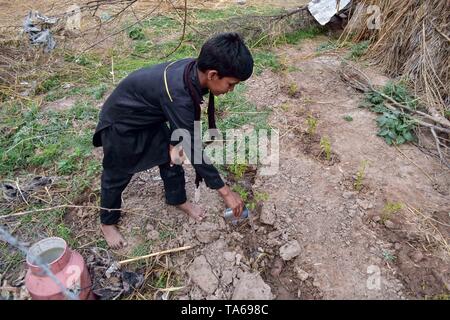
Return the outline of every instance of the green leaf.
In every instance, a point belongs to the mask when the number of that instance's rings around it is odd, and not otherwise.
[[[402,144],[406,142],[406,140],[403,136],[399,135],[396,140],[397,145],[398,144]]]
[[[414,139],[413,134],[412,136],[411,132],[407,131],[409,132],[404,133],[403,136],[407,141],[413,141]]]
[[[392,145],[392,139],[391,138],[387,136],[386,138],[385,136],[385,140],[388,145]]]
[[[394,133],[396,132],[389,131],[388,136],[392,139],[396,139],[397,137],[398,136]]]
[[[389,133],[389,129],[383,129],[379,131],[378,134],[379,136],[383,136],[383,137],[387,135]]]

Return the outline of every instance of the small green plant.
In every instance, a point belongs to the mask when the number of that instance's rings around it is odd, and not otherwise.
[[[331,160],[331,145],[330,141],[328,137],[325,136],[321,138],[320,145],[322,152],[324,152],[326,157],[326,160],[329,161]]]
[[[298,92],[298,87],[296,83],[291,83],[289,86],[288,91],[288,95],[291,97],[295,97],[295,96]]]
[[[306,121],[308,126],[307,132],[309,133],[307,134],[313,135],[315,134],[318,123],[318,119],[317,119],[313,116],[310,114],[307,119]]]
[[[284,43],[282,42],[289,44],[297,44],[302,40],[307,39],[311,39],[323,33],[324,29],[322,28],[315,27],[311,27],[306,29],[301,29],[281,36],[281,42]]]
[[[364,55],[367,50],[369,45],[369,41],[362,41],[364,42],[357,43],[351,46],[349,56],[348,54],[348,58],[354,60],[361,57],[363,55]]]
[[[238,179],[242,178],[248,167],[248,165],[246,164],[241,164],[235,163],[231,165],[230,165],[228,169],[234,176],[237,180]]]
[[[258,201],[267,201],[269,198],[269,194],[266,192],[255,192],[254,197],[255,200]]]
[[[96,100],[100,100],[104,95],[108,89],[108,88],[106,84],[100,84],[100,85],[92,89],[92,95]]]
[[[405,113],[387,108],[385,104],[385,96],[389,96],[396,101],[413,109],[417,109],[417,100],[412,97],[408,92],[407,88],[401,83],[388,83],[383,89],[384,96],[379,92],[371,92],[367,93],[364,103],[360,106],[367,107],[373,112],[381,114],[376,120],[379,128],[377,135],[383,138],[388,145],[401,144],[413,141],[416,139],[413,132],[417,124]]]
[[[273,53],[269,51],[265,50],[263,51],[259,50],[254,53],[255,74],[257,75],[261,74],[263,70],[268,69],[272,70],[274,72],[280,72],[283,68],[283,67],[278,56]]]
[[[387,202],[384,207],[381,216],[381,220],[383,223],[391,218],[393,214],[397,213],[403,208],[403,204],[401,203],[391,202]]]
[[[360,191],[362,188],[363,184],[363,180],[365,176],[365,172],[368,162],[367,160],[362,160],[354,182],[354,189],[358,191]]]
[[[72,236],[72,231],[64,224],[62,223],[56,226],[55,235],[65,240],[70,247],[75,247],[77,246],[76,241]]]
[[[445,110],[444,112],[444,116],[448,118],[450,118],[450,110]]]
[[[145,34],[142,27],[137,25],[138,26],[134,26],[128,29],[128,37],[134,40],[141,40],[145,39]]]
[[[392,262],[396,260],[396,256],[389,252],[390,251],[383,250],[382,253],[384,259],[389,262]]]
[[[349,122],[353,121],[353,118],[349,115],[345,115],[343,118],[344,120]]]
[[[338,46],[337,42],[335,42],[329,41],[321,44],[316,48],[316,52],[320,52],[318,53],[334,50],[338,48]]]
[[[255,192],[253,196],[253,200],[246,204],[246,207],[250,210],[254,210],[259,202],[262,201],[267,201],[269,198],[269,194],[265,192]]]
[[[232,189],[233,191],[239,194],[243,201],[245,202],[247,201],[249,197],[249,193],[248,192],[245,188],[238,184],[237,184],[232,187]]]

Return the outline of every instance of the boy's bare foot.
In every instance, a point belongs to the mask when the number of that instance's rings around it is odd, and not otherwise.
[[[114,225],[107,225],[101,224],[101,229],[108,244],[112,249],[118,249],[127,246],[127,244],[125,240],[118,230],[116,226]]]
[[[204,211],[198,206],[189,202],[184,202],[186,203],[177,206],[177,208],[181,209],[184,212],[189,216],[197,221],[202,221],[205,217]]]

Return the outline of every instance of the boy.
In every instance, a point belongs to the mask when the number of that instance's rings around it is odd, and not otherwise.
[[[109,246],[116,249],[127,245],[116,226],[120,218],[121,195],[134,174],[158,165],[164,185],[166,202],[177,207],[199,222],[203,219],[203,212],[199,207],[187,201],[186,197],[184,173],[182,166],[176,163],[180,151],[174,152],[171,143],[171,133],[177,129],[185,129],[191,134],[190,155],[196,174],[196,185],[203,179],[209,188],[217,190],[222,197],[227,207],[231,208],[235,216],[239,216],[244,208],[242,199],[225,185],[215,167],[204,162],[203,155],[200,162],[193,161],[196,154],[202,155],[201,144],[193,142],[200,137],[194,137],[194,121],[200,120],[202,96],[209,92],[208,119],[210,129],[215,129],[214,108],[214,96],[224,94],[233,90],[236,84],[249,78],[253,70],[253,59],[250,52],[239,35],[235,33],[223,33],[211,38],[203,45],[198,59],[187,59],[157,65],[135,71],[122,80],[103,105],[93,140],[94,146],[103,146],[104,155],[101,182],[101,209],[100,213],[101,229]]]

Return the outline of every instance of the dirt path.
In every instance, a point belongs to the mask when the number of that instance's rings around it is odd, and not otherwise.
[[[295,262],[314,276],[315,284],[327,299],[362,299],[366,298],[387,299],[421,296],[435,292],[447,292],[444,283],[449,281],[448,252],[442,255],[444,260],[434,257],[431,252],[425,253],[424,257],[411,261],[410,256],[418,255],[421,248],[410,248],[408,241],[415,234],[402,218],[392,217],[391,229],[372,222],[373,217],[381,214],[387,201],[405,203],[429,213],[433,212],[448,224],[450,204],[448,191],[450,182],[448,171],[443,175],[439,175],[443,170],[437,161],[425,155],[413,146],[400,146],[401,154],[396,148],[387,146],[383,140],[376,136],[375,114],[357,107],[363,97],[340,80],[337,72],[340,62],[339,58],[334,54],[311,57],[320,40],[305,43],[298,48],[287,48],[279,52],[287,57],[288,64],[299,69],[278,82],[269,72],[252,81],[250,93],[261,105],[275,105],[275,111],[270,123],[274,127],[292,129],[282,140],[280,173],[276,176],[257,178],[254,188],[269,192],[271,200],[263,205],[268,216],[275,215],[274,228],[288,230],[290,239],[297,239],[302,251]],[[311,112],[318,120],[317,135],[329,137],[334,160],[329,163],[317,160],[314,148],[318,148],[320,138],[316,138],[315,145],[305,138],[305,120]],[[362,160],[368,162],[362,190],[358,193],[353,190],[352,178],[357,172]],[[436,277],[419,274],[420,267],[426,267],[440,261]],[[300,98],[292,99],[286,93],[286,87],[293,83],[298,86]],[[380,270],[381,284],[379,289],[371,289],[374,270]],[[386,79],[370,70],[366,70],[374,83],[382,84]],[[269,95],[259,99],[261,90],[268,86],[273,88]],[[348,123],[342,118],[349,114],[354,120]],[[430,181],[419,167],[427,171],[434,181]],[[448,240],[448,227],[443,236]],[[419,290],[421,281],[426,284]],[[406,158],[413,159],[417,166]],[[389,257],[395,257],[391,263]]]

